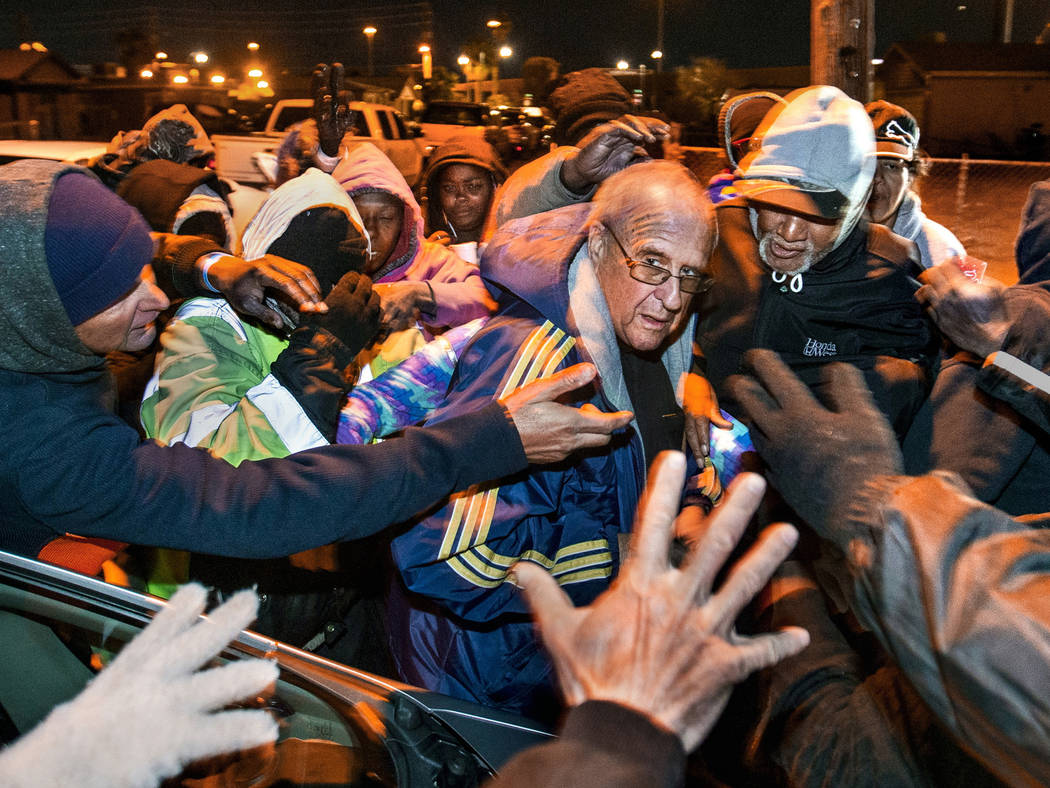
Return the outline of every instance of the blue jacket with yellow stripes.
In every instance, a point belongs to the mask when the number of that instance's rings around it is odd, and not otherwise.
[[[459,493],[394,541],[393,550],[402,581],[391,599],[390,621],[393,650],[402,678],[436,691],[540,717],[553,705],[552,666],[536,640],[522,595],[508,579],[508,570],[520,559],[546,566],[577,605],[590,602],[607,587],[619,563],[619,538],[629,530],[645,475],[640,437],[632,427],[602,450]],[[436,422],[476,408],[531,381],[583,360],[597,364],[601,384],[579,392],[575,405],[589,402],[603,410],[629,409],[615,336],[586,251],[586,228],[592,205],[580,204],[509,222],[490,242],[482,262],[482,273],[498,300],[498,312],[463,351],[445,402],[430,419]],[[673,382],[687,369],[690,357],[691,323],[663,356]]]

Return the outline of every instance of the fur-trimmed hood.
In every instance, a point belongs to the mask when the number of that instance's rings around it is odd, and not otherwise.
[[[401,235],[388,260],[372,277],[374,281],[398,281],[420,253],[424,236],[424,227],[421,209],[404,178],[387,156],[371,143],[362,143],[348,149],[332,174],[352,200],[358,194],[381,192],[397,197],[404,206],[404,216]]]

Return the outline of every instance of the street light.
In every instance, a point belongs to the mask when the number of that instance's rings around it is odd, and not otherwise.
[[[259,44],[255,41],[247,43],[247,48],[249,51],[256,52],[259,50]]]
[[[367,72],[368,76],[374,76],[373,45],[373,41],[374,37],[377,32],[377,28],[370,25],[363,29],[362,33],[366,36],[367,42],[368,63]]]
[[[422,75],[425,82],[431,79],[432,75],[432,60],[431,47],[425,43],[419,46],[418,50],[421,55],[421,63]]]
[[[623,71],[629,69],[629,63],[625,60],[619,60],[616,65],[616,69]]]
[[[457,63],[462,67],[469,65],[471,59],[465,54],[461,54],[457,59]]]
[[[493,95],[498,95],[500,91],[499,84],[499,59],[509,57],[513,54],[513,50],[505,44],[508,28],[502,21],[495,19],[490,19],[485,23],[491,32],[494,46],[498,44],[503,44],[497,48],[497,56],[494,60],[492,67]]]
[[[140,77],[144,79],[151,79],[154,75],[152,70],[148,69],[144,69],[140,71]]]
[[[663,52],[658,49],[652,52],[650,56],[653,59],[659,61],[663,56]]]
[[[172,82],[175,84],[186,84],[189,80],[187,76],[182,74],[178,74],[172,77]]]
[[[199,64],[203,64],[208,63],[209,57],[206,53],[202,52],[193,53],[193,61]]]
[[[225,83],[225,77],[220,74],[215,74],[210,77],[210,82],[217,85]]]
[[[168,54],[163,51],[159,51],[155,53],[155,59],[159,61],[165,60],[168,58]]]
[[[254,69],[249,70],[247,74],[249,78],[261,78],[263,75],[263,70],[256,68],[252,68]]]

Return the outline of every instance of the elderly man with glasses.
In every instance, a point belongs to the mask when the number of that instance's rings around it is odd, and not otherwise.
[[[705,271],[716,237],[713,209],[702,185],[683,166],[667,161],[642,161],[604,179],[592,200],[508,221],[493,235],[482,258],[482,273],[498,301],[498,311],[463,352],[446,401],[432,419],[439,422],[580,360],[597,365],[599,381],[579,400],[584,408],[634,412],[634,421],[607,447],[550,469],[531,468],[529,472],[461,492],[393,542],[403,584],[391,599],[391,645],[403,677],[412,683],[493,706],[551,719],[556,711],[551,663],[538,643],[512,572],[517,561],[532,561],[549,570],[576,604],[588,604],[609,585],[621,562],[621,550],[651,461],[661,450],[683,448],[684,422],[679,391],[690,365],[693,330],[692,301],[711,284]]]

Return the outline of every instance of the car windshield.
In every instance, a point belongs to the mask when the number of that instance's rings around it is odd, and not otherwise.
[[[431,104],[424,113],[421,122],[468,126],[477,125],[485,125],[485,114],[481,107],[458,105],[445,105]]]

